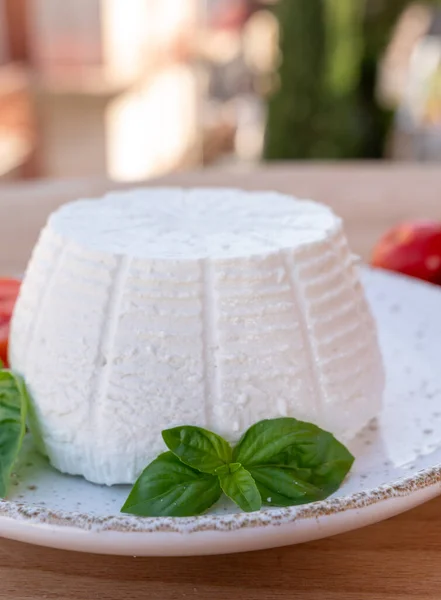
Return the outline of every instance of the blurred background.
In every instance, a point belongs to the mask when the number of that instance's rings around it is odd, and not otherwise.
[[[223,165],[240,168],[261,161],[294,159],[301,160],[340,160],[375,159],[425,161],[441,161],[441,0],[428,0],[423,3],[406,0],[0,0],[0,180],[16,180],[37,177],[108,176],[119,181],[139,180],[177,170]]]

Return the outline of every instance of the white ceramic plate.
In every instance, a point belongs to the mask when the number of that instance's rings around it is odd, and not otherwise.
[[[9,501],[0,502],[0,535],[25,542],[72,550],[123,555],[188,555],[224,553],[260,549],[302,542],[335,534],[376,522],[418,505],[441,493],[441,289],[386,273],[365,271],[364,276],[365,287],[379,326],[380,339],[387,371],[387,385],[384,410],[377,422],[371,424],[351,445],[356,461],[352,472],[340,490],[328,500],[296,508],[268,509],[249,514],[239,513],[230,505],[220,505],[208,515],[192,518],[135,518],[119,514],[119,509],[129,491],[125,486],[109,488],[96,486],[81,479],[62,475],[53,469],[35,453],[29,440],[18,467]]]

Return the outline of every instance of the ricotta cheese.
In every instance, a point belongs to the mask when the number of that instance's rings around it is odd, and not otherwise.
[[[160,431],[181,424],[204,426],[235,442],[249,426],[264,418],[291,416],[318,424],[344,441],[352,437],[380,411],[384,379],[376,331],[340,221],[327,206],[271,192],[248,192],[230,189],[150,188],[109,194],[102,199],[87,199],[67,204],[50,216],[32,255],[12,322],[10,349],[11,366],[25,377],[32,395],[34,428],[52,464],[60,470],[102,484],[133,483],[144,467],[164,449]]]

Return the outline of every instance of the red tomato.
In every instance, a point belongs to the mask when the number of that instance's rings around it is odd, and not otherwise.
[[[9,323],[0,325],[0,359],[6,367],[8,364],[8,348],[9,330],[10,328]]]
[[[9,278],[0,278],[0,359],[6,366],[8,363],[8,345],[10,322],[15,304],[19,291],[21,282],[17,280]]]
[[[1,290],[0,292],[0,320],[4,318],[9,319],[10,319],[16,302],[16,298],[12,297],[7,299],[2,299],[1,296]]]
[[[17,297],[18,295],[21,283],[19,280],[11,278],[0,278],[0,298],[2,299],[8,297]]]
[[[433,283],[441,284],[441,223],[430,221],[417,221],[413,222],[405,222],[396,226],[387,232],[379,241],[374,249],[372,257],[372,265],[378,267],[398,272]]]

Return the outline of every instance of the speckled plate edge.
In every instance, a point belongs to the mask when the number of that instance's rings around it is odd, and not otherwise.
[[[94,517],[79,513],[65,513],[44,508],[5,501],[0,503],[0,535],[14,540],[61,549],[106,554],[153,556],[178,556],[228,553],[262,549],[304,542],[329,536],[365,526],[396,515],[419,505],[441,494],[441,464],[386,485],[340,498],[333,498],[298,508],[270,509],[249,514],[215,515],[178,519],[172,518]]]

